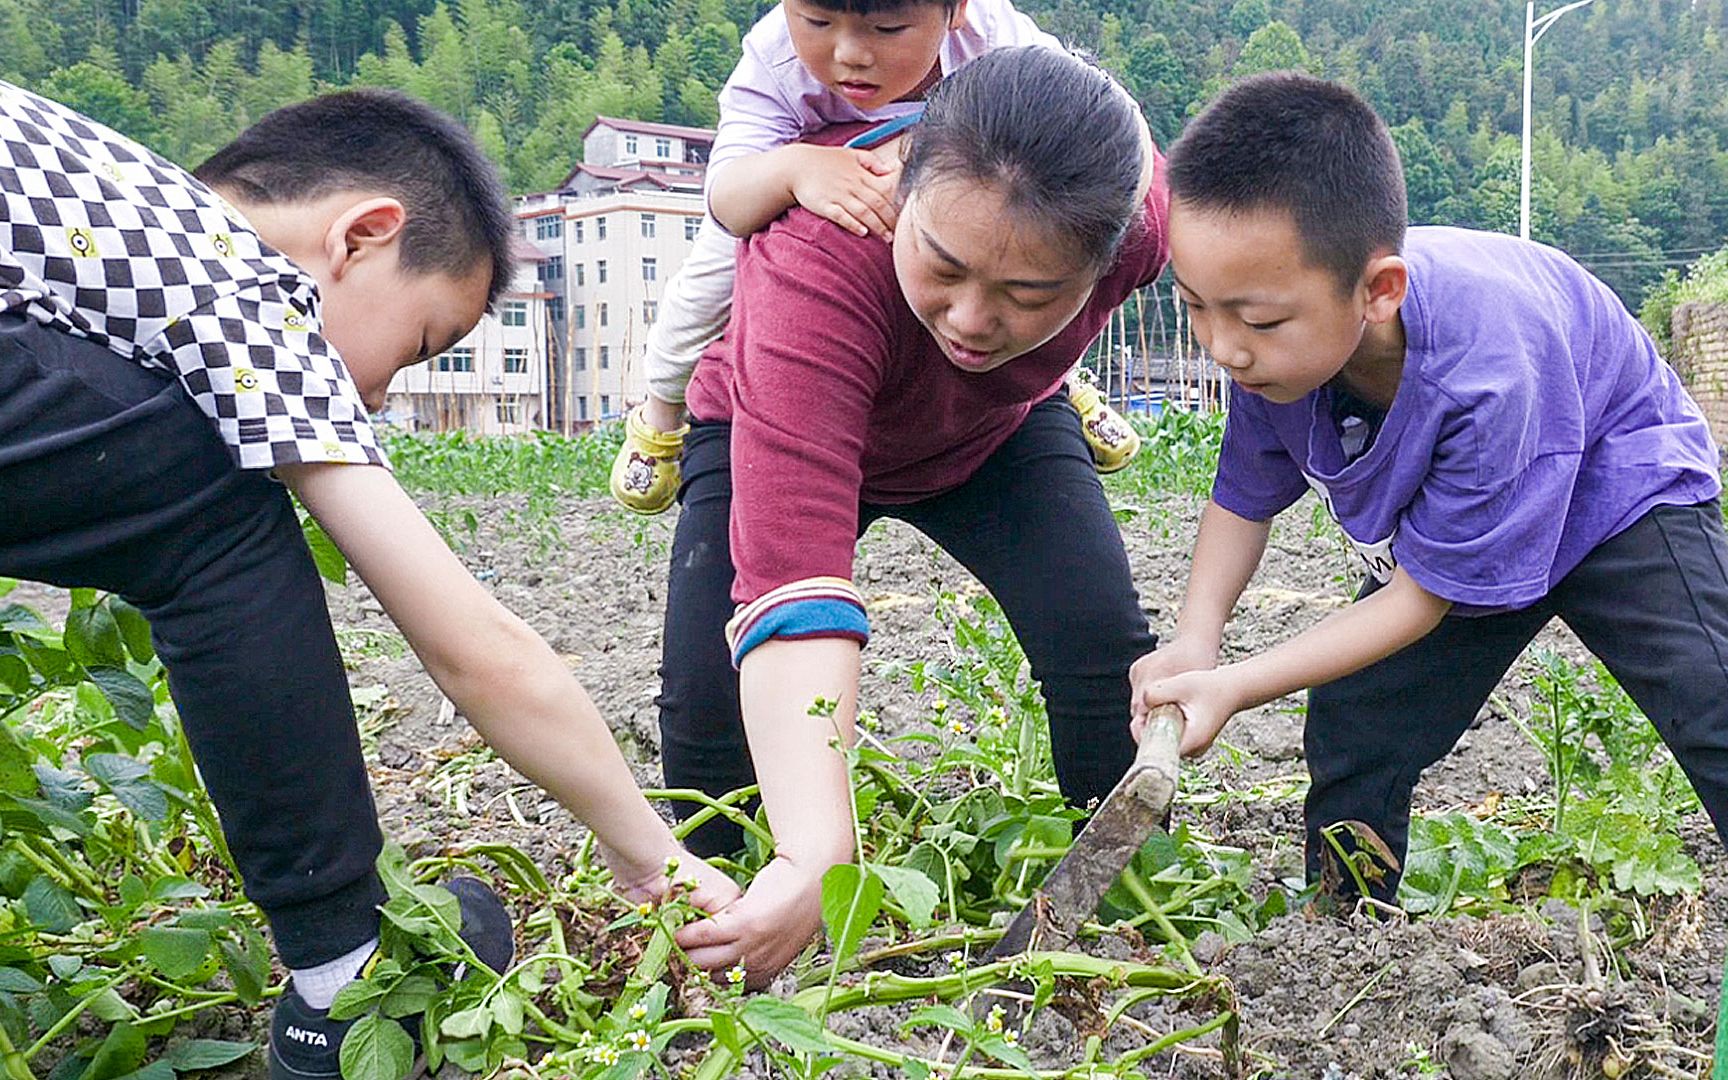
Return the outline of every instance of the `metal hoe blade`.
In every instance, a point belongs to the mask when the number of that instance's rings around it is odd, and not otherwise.
[[[1071,847],[1025,907],[1014,918],[999,941],[989,950],[988,959],[995,960],[1030,950],[1061,950],[1073,941],[1084,921],[1094,913],[1100,900],[1147,838],[1163,825],[1176,792],[1179,749],[1184,720],[1178,707],[1167,705],[1157,709],[1147,721],[1133,765],[1102,802]]]

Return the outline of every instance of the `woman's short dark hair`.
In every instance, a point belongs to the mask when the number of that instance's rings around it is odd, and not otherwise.
[[[902,195],[930,182],[956,178],[988,184],[1002,196],[1015,220],[1033,223],[1099,270],[1111,265],[1136,218],[1144,152],[1137,105],[1104,71],[1078,56],[1045,47],[1028,46],[993,50],[942,81],[931,94],[922,120],[912,129],[900,183]]]
[[[199,166],[193,174],[208,185],[230,189],[246,200],[264,204],[293,203],[351,190],[376,191],[400,200],[406,209],[400,264],[409,272],[466,275],[484,260],[492,265],[488,305],[510,286],[515,264],[511,249],[516,228],[498,172],[458,120],[396,91],[359,89],[325,95],[272,111]]]
[[[1276,72],[1250,77],[1229,88],[1193,120],[1168,153],[1168,172],[1173,198],[1201,209],[1225,212],[1275,210],[1291,215],[1308,262],[1331,273],[1343,289],[1353,288],[1375,252],[1400,252],[1407,222],[1406,190],[1399,156],[1385,124],[1366,102],[1346,87],[1298,73]]]

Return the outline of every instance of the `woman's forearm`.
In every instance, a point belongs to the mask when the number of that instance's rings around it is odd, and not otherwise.
[[[845,760],[840,748],[853,743],[861,653],[857,642],[843,637],[767,641],[746,653],[740,669],[740,697],[749,745],[778,854],[820,875],[830,865],[851,860],[854,852],[854,831]]]

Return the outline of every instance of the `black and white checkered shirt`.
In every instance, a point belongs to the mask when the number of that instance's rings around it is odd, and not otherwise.
[[[237,211],[190,174],[111,130],[53,102],[0,81],[0,312],[20,312],[52,328],[91,340],[141,365],[174,373],[217,427],[242,469],[305,462],[385,463],[357,388],[335,351],[322,337],[316,281],[264,244]]]

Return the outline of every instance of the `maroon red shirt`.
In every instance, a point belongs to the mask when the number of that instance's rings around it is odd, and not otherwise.
[[[850,580],[860,502],[905,505],[962,485],[1019,426],[1033,405],[1055,392],[1114,311],[1135,289],[1156,279],[1167,259],[1168,194],[1160,156],[1142,216],[1080,313],[1050,341],[988,373],[968,373],[954,366],[908,307],[895,275],[891,247],[880,239],[860,237],[798,208],[740,245],[732,315],[727,331],[702,357],[687,391],[688,409],[698,421],[731,421],[733,599],[744,605],[782,586],[820,577]]]

